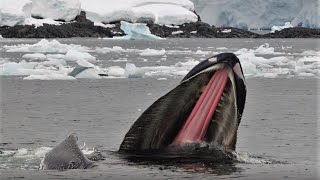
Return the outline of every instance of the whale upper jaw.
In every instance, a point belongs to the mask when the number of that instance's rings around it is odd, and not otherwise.
[[[191,143],[205,142],[214,148],[218,148],[230,151],[235,150],[237,134],[237,130],[244,107],[246,92],[244,77],[239,60],[232,54],[228,53],[203,61],[189,72],[179,85],[156,101],[145,111],[142,114],[132,126],[121,143],[119,151],[124,152],[141,152],[153,150],[165,150],[169,147]],[[200,110],[200,115],[191,122],[197,125],[197,119],[203,120],[202,118],[208,115],[203,124],[195,130],[191,127],[184,131],[186,125],[191,115],[194,116],[194,112],[200,98],[203,103],[208,103],[211,110],[207,110],[205,105]],[[213,97],[209,95],[201,98],[202,94],[206,89],[211,79],[216,86],[212,85],[211,92],[217,91],[218,87],[221,85],[220,81],[224,81],[224,87],[219,97]],[[189,139],[190,131],[193,137]],[[220,80],[216,82],[212,78]],[[207,100],[207,98],[213,98],[213,100]],[[217,104],[214,108],[212,104]]]

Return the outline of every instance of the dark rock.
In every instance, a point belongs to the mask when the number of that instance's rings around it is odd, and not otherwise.
[[[215,27],[201,21],[200,16],[198,16],[198,21],[196,22],[187,23],[177,26],[169,26],[156,24],[151,20],[146,18],[142,18],[137,22],[147,24],[151,33],[157,36],[165,38],[320,38],[320,29],[312,29],[299,27],[284,29],[281,31],[277,31],[273,33],[262,35],[245,30],[232,27]],[[6,26],[0,27],[0,34],[5,38],[60,38],[83,37],[105,37],[122,36],[126,34],[120,28],[121,25],[119,20],[108,24],[114,24],[114,27],[110,28],[106,28],[98,26],[94,26],[94,23],[86,18],[86,14],[83,10],[72,22],[60,25],[59,26],[46,24],[40,27],[38,27],[27,25],[24,26],[18,25],[11,27]],[[222,32],[225,29],[231,29],[231,32],[226,33]],[[182,33],[174,33],[172,32],[182,31]]]
[[[293,27],[295,28],[290,28],[284,29],[280,31],[275,31],[275,33],[271,33],[265,34],[260,37],[265,38],[320,38],[320,29],[316,29],[300,27]]]

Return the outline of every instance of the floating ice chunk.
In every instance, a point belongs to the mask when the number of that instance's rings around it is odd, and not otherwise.
[[[252,63],[247,61],[241,61],[241,65],[243,69],[245,77],[246,76],[252,76],[257,74],[258,72],[255,64]]]
[[[61,44],[61,43],[54,39],[54,40],[49,41],[45,39],[43,39],[38,42],[34,44],[30,45],[31,44],[25,44],[9,46],[5,45],[4,48],[5,50],[6,48],[6,52],[37,52],[42,53],[46,52],[59,53],[65,53],[69,51],[70,50],[75,50],[83,52],[85,52],[89,50],[89,48],[84,46],[71,44],[69,45],[65,44]]]
[[[86,69],[81,72],[75,76],[78,79],[102,79],[102,78],[97,72],[94,68],[89,68],[87,69]]]
[[[89,62],[96,62],[96,58],[88,53],[86,52],[81,52],[74,50],[69,50],[66,54],[64,58],[65,60],[70,61],[85,60]]]
[[[69,21],[74,20],[76,16],[80,14],[81,8],[81,4],[79,0],[33,0],[32,15],[37,16],[44,18],[48,18],[56,20],[62,20]]]
[[[156,80],[160,81],[164,81],[168,79],[166,78],[159,78]]]
[[[48,58],[48,61],[45,61],[41,63],[42,65],[51,66],[57,66],[61,65],[63,66],[67,66],[67,62],[65,60],[61,59],[52,59]]]
[[[130,63],[126,63],[125,74],[126,77],[131,78],[142,78],[144,75],[144,71],[141,69],[136,67],[134,64]]]
[[[95,52],[98,53],[104,53],[102,54],[113,52],[118,53],[125,52],[126,50],[119,46],[114,46],[111,48],[106,47],[100,48],[101,47],[96,47]]]
[[[210,51],[206,51],[198,50],[195,52],[195,54],[202,55],[210,54]]]
[[[197,34],[197,31],[192,31],[189,33],[193,34]]]
[[[175,64],[175,67],[189,67],[187,68],[193,67],[198,64],[199,64],[199,61],[191,60],[190,60],[186,62],[179,62]]]
[[[293,27],[290,22],[286,22],[284,26],[272,26],[271,31],[271,33],[274,33],[276,31],[281,31],[283,29],[289,28],[293,28]]]
[[[272,55],[281,54],[286,54],[283,52],[275,52],[275,49],[272,47],[270,47],[269,43],[264,43],[266,44],[261,45],[256,49],[255,50],[251,49],[242,48],[235,52],[233,53],[238,54],[244,54],[248,53],[261,54],[274,54]]]
[[[174,31],[170,34],[175,35],[184,33],[184,32],[180,30],[178,31]]]
[[[3,39],[2,35],[0,35],[0,39]]]
[[[106,69],[108,76],[123,77],[124,77],[125,73],[125,69],[122,68],[118,66],[112,66],[108,68],[107,67],[107,71]]]
[[[262,45],[257,48],[254,52],[258,54],[282,54],[284,53],[277,52],[276,53],[273,47],[270,47],[269,43],[266,43]]]
[[[27,62],[23,60],[24,61],[22,61],[18,63],[14,62],[10,62],[6,63],[0,65],[0,75],[8,76],[17,75],[28,75],[28,71],[32,71],[32,69],[38,64],[35,62],[31,62],[27,63]]]
[[[232,29],[225,29],[220,32],[224,33],[231,33]]]
[[[147,49],[140,51],[142,52],[138,55],[143,56],[160,56],[165,55],[166,52],[165,49],[158,50],[147,48]]]
[[[229,48],[223,47],[218,47],[215,49],[220,50],[227,50]]]
[[[308,51],[304,51],[300,54],[298,55],[309,56],[320,56],[320,51],[316,52],[318,51],[310,50],[306,50]]]
[[[0,27],[3,26],[13,26],[19,24],[23,24],[26,18],[31,17],[32,1],[30,0],[1,0],[0,13]]]
[[[71,76],[69,76],[65,74],[46,74],[42,75],[32,75],[22,78],[25,80],[74,80],[77,79]]]
[[[156,36],[152,34],[151,33],[148,26],[146,24],[140,23],[130,23],[123,21],[121,21],[121,27],[120,27],[124,32],[127,35],[119,39],[124,39],[139,40],[137,39],[146,40],[156,40],[163,39],[163,38]]]
[[[34,53],[32,54],[26,54],[22,56],[22,58],[31,59],[37,59],[41,60],[46,59],[46,55],[45,55],[41,53]]]

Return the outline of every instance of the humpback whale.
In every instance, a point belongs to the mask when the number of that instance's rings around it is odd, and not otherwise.
[[[237,132],[245,105],[246,93],[246,84],[242,68],[239,60],[233,53],[222,53],[209,58],[201,62],[190,71],[175,88],[157,100],[148,108],[143,113],[133,124],[125,136],[119,148],[119,152],[138,154],[142,154],[151,152],[174,151],[181,153],[181,148],[190,147],[189,145],[199,144],[205,142],[217,157],[236,150]],[[78,137],[72,134],[45,155],[45,157],[41,163],[40,169],[84,169],[93,167],[96,165],[84,155],[77,144]],[[81,70],[86,69],[79,66]]]
[[[82,152],[79,147],[77,143],[78,139],[76,135],[75,134],[71,134],[63,141],[46,154],[40,165],[40,169],[45,170],[49,170],[54,169],[58,170],[69,169],[86,169],[95,166],[93,162],[88,159]]]
[[[119,152],[130,153],[144,153],[156,150],[160,150],[177,149],[173,147],[185,147],[191,144],[198,144],[202,142],[206,143],[212,149],[218,149],[224,152],[231,152],[236,150],[237,130],[240,123],[245,104],[246,94],[246,84],[242,68],[239,59],[232,53],[222,53],[209,58],[201,62],[190,71],[175,88],[157,100],[148,108],[143,113],[133,124],[125,136],[119,148]]]

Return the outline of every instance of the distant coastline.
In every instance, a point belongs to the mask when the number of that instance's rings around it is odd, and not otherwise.
[[[273,33],[261,34],[245,30],[232,27],[215,27],[201,21],[200,16],[198,22],[186,23],[178,26],[174,25],[170,26],[156,24],[151,21],[146,20],[142,20],[138,23],[146,23],[152,34],[164,38],[320,38],[320,29],[316,29],[300,27],[287,28]],[[4,38],[61,38],[84,37],[97,37],[105,38],[103,37],[111,38],[117,36],[125,36],[124,32],[120,29],[120,21],[116,22],[112,22],[110,27],[106,26],[98,26],[86,18],[86,13],[82,11],[71,23],[66,23],[59,25],[44,24],[43,26],[37,27],[30,25],[24,25],[6,26],[0,27],[0,35]]]

